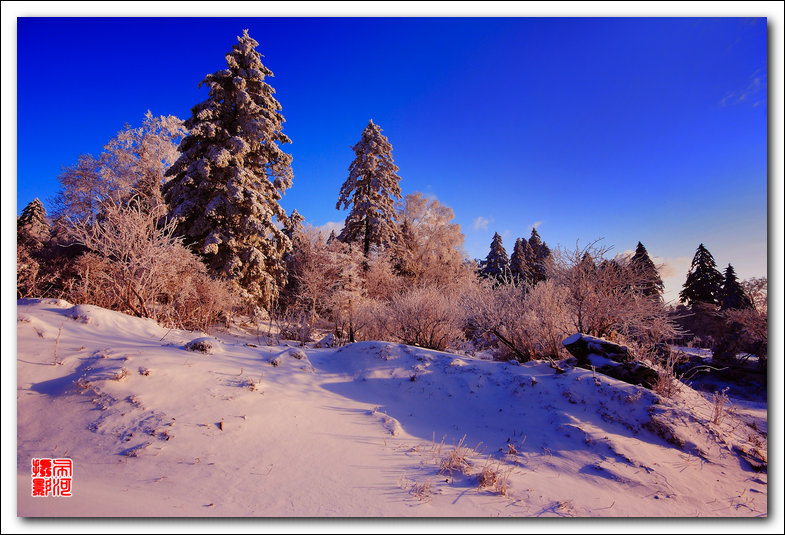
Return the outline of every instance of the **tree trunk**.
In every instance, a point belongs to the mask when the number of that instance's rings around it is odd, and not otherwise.
[[[366,219],[365,228],[364,244],[363,245],[364,249],[363,250],[366,260],[369,254],[370,246],[370,223],[368,219]]]

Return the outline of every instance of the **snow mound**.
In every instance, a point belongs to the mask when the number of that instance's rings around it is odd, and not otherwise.
[[[335,344],[335,335],[331,333],[325,336],[314,344],[314,348],[332,348]]]
[[[200,337],[187,342],[184,347],[187,351],[199,352],[207,354],[212,354],[219,350],[220,350],[220,342],[216,339],[212,337]]]
[[[535,361],[516,365],[387,342],[363,342],[327,349],[248,345],[232,337],[164,329],[146,320],[93,307],[77,309],[87,322],[71,319],[72,304],[22,300],[17,302],[17,482],[19,516],[308,516],[312,517],[469,516],[767,516],[766,407],[717,402],[683,385],[672,398],[562,362],[565,372],[557,375],[547,362]],[[30,498],[30,458],[62,456],[75,459],[74,498],[67,500]],[[187,342],[210,341],[213,357],[201,358],[183,350]],[[503,482],[499,487],[478,487],[480,476]],[[460,461],[461,472],[443,471],[449,459]],[[57,366],[52,365],[55,336],[57,340]]]
[[[273,358],[269,359],[268,361],[273,367],[277,367],[288,364],[295,369],[309,373],[313,373],[314,369],[312,364],[307,355],[302,349],[296,348],[291,348],[280,353]]]

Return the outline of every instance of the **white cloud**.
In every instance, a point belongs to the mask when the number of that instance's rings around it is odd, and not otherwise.
[[[344,226],[344,221],[337,222],[329,221],[322,225],[313,227],[321,232],[325,239],[329,236],[332,231],[334,231],[337,236],[342,230]]]
[[[675,303],[678,299],[678,295],[686,279],[692,260],[692,256],[667,257],[649,256],[657,268],[664,285],[664,299],[666,303],[670,302]]]
[[[766,86],[767,80],[767,72],[762,69],[758,69],[751,75],[749,83],[742,89],[728,92],[723,98],[720,103],[721,106],[726,106],[738,104],[753,99],[749,98],[757,94]],[[762,103],[762,100],[755,100],[752,105],[756,107]]]
[[[536,229],[543,224],[543,221],[536,221],[529,227],[532,229]]]
[[[617,254],[614,258],[614,259],[618,261],[631,259],[634,254],[635,254],[635,250],[631,249],[627,249],[627,250],[621,252]]]
[[[657,268],[660,275],[663,279],[676,277],[685,279],[691,265],[692,257],[688,256],[672,257],[667,258],[654,256],[650,258]]]
[[[489,220],[481,216],[480,216],[473,220],[473,226],[474,230],[480,230],[482,229],[487,230],[488,226],[490,222]]]

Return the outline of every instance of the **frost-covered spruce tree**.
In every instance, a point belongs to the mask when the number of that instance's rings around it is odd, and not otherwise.
[[[701,243],[695,252],[687,278],[679,295],[681,301],[693,305],[700,303],[707,303],[713,305],[719,304],[718,297],[723,281],[723,276],[716,268],[716,263],[710,252]]]
[[[634,255],[631,257],[629,266],[634,271],[634,282],[635,290],[648,297],[661,298],[664,289],[664,285],[655,265],[650,258],[647,251],[641,242],[638,242]]]
[[[486,258],[480,271],[480,275],[484,278],[494,279],[499,282],[503,282],[509,274],[509,259],[506,251],[503,245],[501,236],[497,233],[494,233],[490,248],[489,254]]]
[[[208,99],[192,108],[192,116],[184,123],[189,132],[180,145],[181,156],[166,173],[173,178],[162,188],[169,208],[169,217],[177,221],[179,234],[202,257],[212,274],[228,279],[250,306],[271,307],[285,281],[285,267],[281,259],[290,246],[290,240],[274,220],[285,222],[288,216],[278,202],[292,183],[291,156],[283,152],[279,144],[291,142],[282,131],[283,118],[280,103],[273,97],[274,89],[264,81],[273,73],[262,64],[257,42],[245,31],[226,56],[227,69],[207,75],[201,83],[209,88]]]
[[[384,247],[393,242],[399,234],[396,222],[395,200],[401,199],[400,178],[396,173],[399,168],[394,164],[392,156],[392,146],[379,127],[371,120],[363,131],[360,141],[351,148],[355,153],[355,158],[349,167],[349,176],[342,186],[336,209],[347,209],[351,204],[351,210],[345,221],[345,225],[339,236],[340,240],[349,243],[358,241],[362,243],[363,253],[367,257],[372,245]]]

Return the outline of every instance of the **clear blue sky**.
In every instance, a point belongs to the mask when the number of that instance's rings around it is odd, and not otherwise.
[[[284,149],[293,155],[294,184],[281,202],[288,212],[295,208],[314,226],[343,221],[347,213],[334,208],[353,153],[350,149],[371,117],[391,140],[404,194],[420,190],[452,208],[462,227],[469,257],[485,257],[494,231],[501,233],[509,253],[517,236],[528,237],[534,224],[548,245],[573,247],[601,237],[619,253],[643,242],[654,259],[667,262],[675,272],[667,290],[678,291],[697,245],[704,242],[722,268],[732,262],[740,278],[767,275],[767,19],[709,18],[163,18],[19,18],[17,28],[17,212],[37,196],[50,208],[61,166],[72,165],[80,153],[97,153],[125,124],[140,125],[145,111],[188,118],[191,107],[206,98],[207,89],[196,87],[206,74],[225,68],[225,55],[245,28],[258,41],[285,119],[284,132],[294,141]]]

